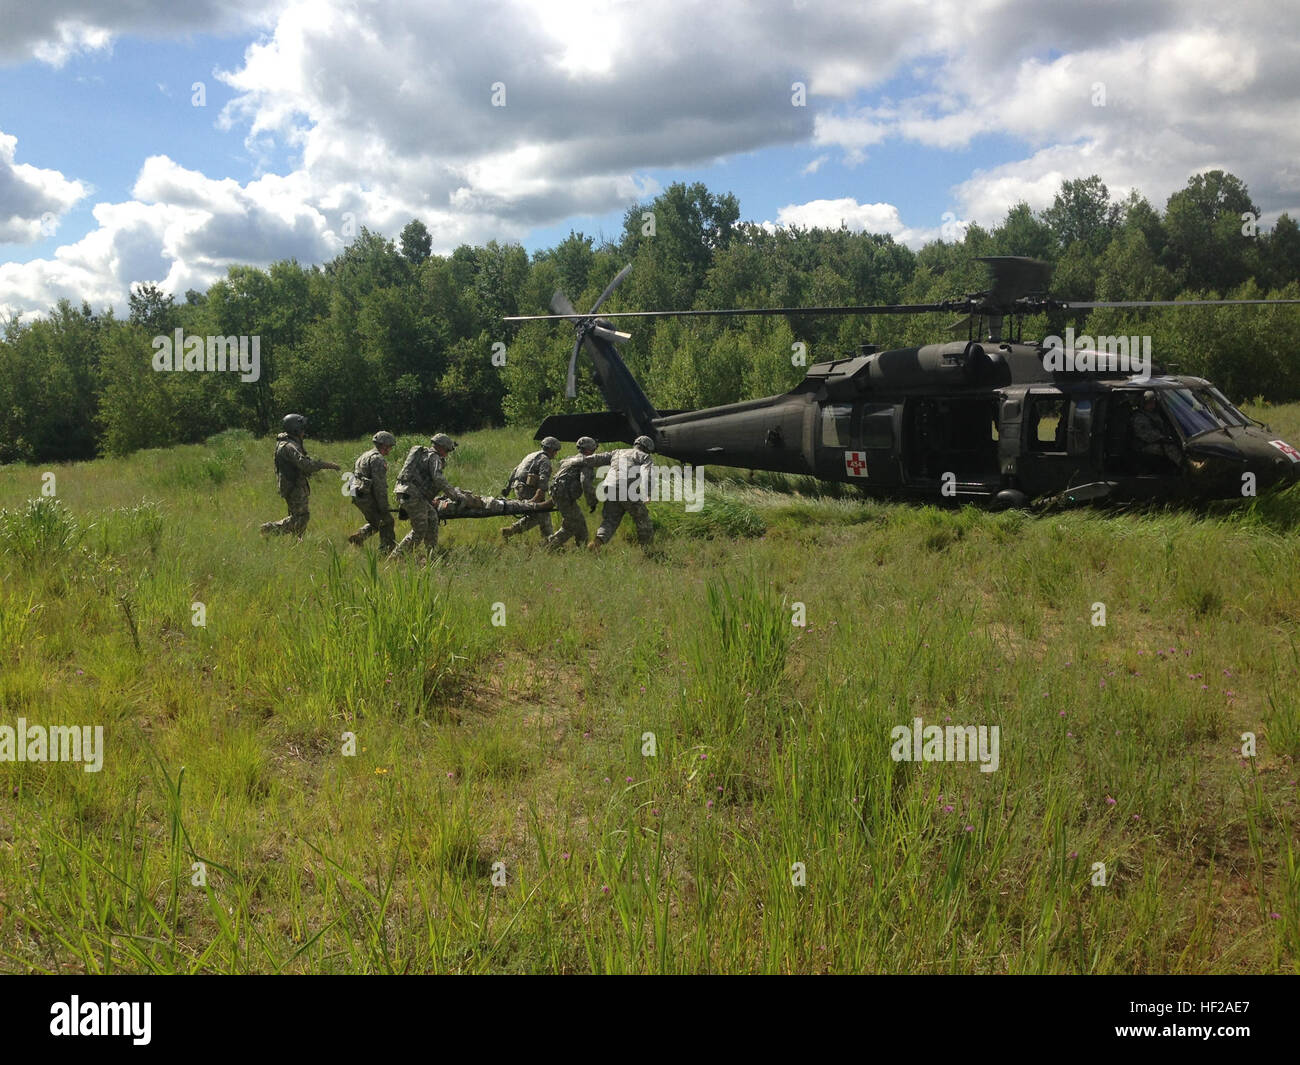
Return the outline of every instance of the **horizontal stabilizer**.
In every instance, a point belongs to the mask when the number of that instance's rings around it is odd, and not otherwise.
[[[572,442],[583,436],[591,436],[601,443],[612,442],[631,442],[638,434],[629,423],[625,415],[620,412],[600,412],[557,415],[547,416],[535,434],[535,439],[540,440],[547,436],[553,436],[561,441]]]

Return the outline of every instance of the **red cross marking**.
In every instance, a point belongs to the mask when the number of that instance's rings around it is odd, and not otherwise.
[[[1300,462],[1300,452],[1296,448],[1281,440],[1273,440],[1268,442],[1280,451],[1287,455],[1292,462]]]

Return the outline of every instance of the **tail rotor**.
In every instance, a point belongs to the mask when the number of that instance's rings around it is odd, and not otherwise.
[[[584,342],[589,336],[596,336],[610,342],[623,342],[631,339],[631,334],[617,330],[609,322],[596,317],[596,312],[632,269],[630,262],[619,272],[605,289],[585,316],[577,313],[571,302],[564,293],[558,290],[552,296],[550,306],[555,315],[573,320],[577,335],[568,366],[566,381],[566,398],[576,398],[576,363]]]

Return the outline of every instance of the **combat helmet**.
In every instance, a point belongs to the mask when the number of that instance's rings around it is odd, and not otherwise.
[[[397,444],[394,435],[386,431],[379,431],[374,434],[371,441],[377,446],[386,446],[393,447]]]
[[[634,447],[648,453],[652,453],[656,450],[653,440],[647,436],[642,435],[637,437],[634,443]]]
[[[438,433],[431,437],[431,444],[436,447],[440,447],[452,452],[458,445],[446,433]]]
[[[589,436],[582,436],[576,442],[577,449],[584,451],[595,451],[599,445],[595,439]]]
[[[541,441],[541,448],[545,451],[558,451],[562,446],[559,440],[552,436],[548,436]]]
[[[307,424],[307,418],[303,415],[295,413],[291,413],[284,416],[282,420],[282,427],[283,431],[292,435],[304,435]]]

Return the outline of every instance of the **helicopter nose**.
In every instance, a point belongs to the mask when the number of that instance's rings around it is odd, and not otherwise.
[[[1279,472],[1279,480],[1289,481],[1291,484],[1300,483],[1300,462],[1295,462],[1284,459],[1279,459],[1274,461],[1274,466]]]
[[[1276,487],[1285,488],[1300,481],[1300,463],[1280,453],[1272,454],[1251,454],[1244,456],[1246,470],[1254,475],[1257,489],[1262,491]]]
[[[1260,436],[1222,433],[1206,434],[1187,446],[1187,473],[1197,492],[1213,498],[1250,497],[1276,487],[1288,487],[1300,480],[1300,453],[1280,441],[1276,444]]]

